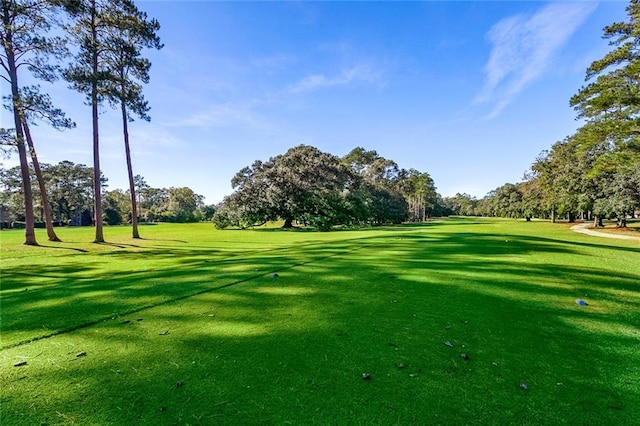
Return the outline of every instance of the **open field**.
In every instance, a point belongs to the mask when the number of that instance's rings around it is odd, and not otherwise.
[[[551,223],[460,218],[415,225],[322,233],[273,229],[216,231],[210,224],[141,226],[142,240],[130,240],[128,228],[105,228],[106,244],[91,244],[93,229],[65,228],[57,230],[64,243],[46,243],[44,232],[37,235],[44,247],[22,247],[23,231],[1,231],[0,421],[3,425],[78,424],[83,425],[172,424],[637,424],[640,417],[640,243],[583,235]],[[581,297],[589,306],[575,304]]]

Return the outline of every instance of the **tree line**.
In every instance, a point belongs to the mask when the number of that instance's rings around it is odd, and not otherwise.
[[[295,222],[326,230],[336,225],[395,223],[424,220],[431,215],[452,214],[550,218],[565,217],[571,221],[580,216],[601,225],[604,218],[615,218],[621,228],[640,208],[640,0],[631,0],[627,8],[628,21],[605,26],[604,35],[614,49],[587,69],[586,84],[569,100],[583,124],[574,134],[555,144],[536,159],[522,182],[505,184],[478,200],[466,194],[441,199],[428,173],[402,169],[393,161],[360,147],[341,158],[303,144],[266,161],[258,160],[238,172],[232,179],[233,193],[219,205],[213,219],[217,227],[250,227],[272,220],[283,220],[286,227]],[[142,56],[142,48],[161,49],[162,45],[156,34],[160,25],[137,8],[132,0],[0,0],[0,43],[0,75],[11,87],[10,95],[2,99],[13,113],[14,129],[0,129],[0,143],[18,151],[20,167],[12,173],[14,181],[20,183],[24,203],[25,244],[36,244],[34,200],[40,199],[41,214],[50,240],[58,240],[53,228],[54,210],[60,203],[38,160],[29,125],[42,120],[57,128],[72,128],[74,124],[37,85],[23,87],[18,80],[27,72],[44,83],[64,78],[71,88],[85,95],[92,112],[93,167],[83,170],[91,173],[91,211],[95,224],[95,242],[103,242],[102,219],[117,220],[114,210],[133,224],[133,237],[139,237],[137,226],[139,204],[148,217],[169,219],[172,209],[153,209],[142,204],[142,190],[133,174],[129,145],[128,124],[135,117],[147,120],[149,108],[141,89],[149,79],[150,62]],[[121,110],[129,189],[102,199],[103,184],[100,163],[98,110],[105,101]],[[171,205],[181,205],[169,195],[171,188],[153,195],[147,190],[147,199],[155,197]],[[125,197],[131,207],[125,212],[123,206]],[[202,200],[190,193],[197,206]],[[54,203],[47,199],[50,190]]]
[[[83,226],[94,225],[94,209],[93,168],[68,161],[63,161],[55,165],[41,164],[41,173],[48,196],[44,197],[35,184],[33,192],[35,227],[45,227],[45,203],[48,203],[54,226]],[[194,222],[212,219],[215,208],[204,204],[203,197],[187,187],[152,188],[141,175],[135,175],[134,180],[138,218],[139,222]],[[25,202],[21,179],[21,170],[19,166],[8,169],[0,169],[0,206],[4,207],[0,227],[25,227],[24,206]],[[133,221],[129,190],[116,189],[106,192],[107,178],[102,175],[100,180],[103,192],[102,203],[102,219],[109,225],[131,224]]]
[[[604,37],[613,49],[602,58],[593,62],[586,72],[586,83],[570,100],[570,104],[584,123],[576,132],[541,153],[519,184],[508,183],[492,191],[481,201],[466,194],[458,194],[447,201],[455,214],[468,214],[528,218],[536,217],[554,220],[560,216],[572,222],[579,217],[593,221],[595,226],[603,226],[603,218],[616,219],[618,227],[625,227],[627,218],[640,215],[640,4],[638,0],[632,0],[626,9],[629,21],[614,23],[604,28]]]
[[[337,225],[382,224],[424,220],[436,211],[438,196],[433,180],[428,173],[402,169],[393,161],[380,156],[376,151],[368,151],[361,147],[356,148],[341,158],[307,145],[300,145],[266,161],[257,160],[251,165],[240,170],[231,181],[234,192],[219,205],[213,218],[215,226],[219,228],[234,227],[244,228],[261,225],[269,221],[283,220],[285,228],[294,226],[294,222],[326,231]]]
[[[132,0],[0,0],[0,44],[0,77],[10,85],[10,95],[3,98],[5,105],[13,114],[13,128],[0,128],[0,141],[5,149],[18,151],[20,179],[24,201],[25,245],[37,245],[35,234],[34,193],[30,175],[35,175],[49,241],[59,241],[53,226],[53,216],[41,165],[38,160],[30,126],[39,121],[44,121],[57,128],[70,128],[76,126],[62,111],[54,106],[48,94],[41,92],[40,85],[25,86],[21,84],[26,74],[40,81],[51,83],[61,78],[68,82],[70,88],[84,95],[92,113],[92,133],[93,165],[92,169],[93,193],[92,199],[95,230],[95,242],[104,242],[99,137],[99,107],[106,102],[119,109],[122,115],[123,137],[130,186],[129,195],[134,238],[139,238],[137,223],[137,205],[133,171],[129,145],[128,124],[135,116],[148,121],[149,107],[142,92],[142,85],[148,82],[151,63],[141,55],[144,48],[161,49],[162,45],[157,35],[159,23],[138,9]]]

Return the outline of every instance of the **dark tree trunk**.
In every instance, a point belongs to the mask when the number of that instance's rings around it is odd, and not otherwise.
[[[92,22],[91,35],[93,44],[92,61],[92,74],[91,93],[92,115],[93,137],[94,182],[94,210],[95,238],[94,242],[99,243],[104,242],[102,212],[101,179],[99,148],[98,108],[98,57],[97,34],[97,21],[95,1],[92,1]]]
[[[53,228],[53,221],[51,209],[46,188],[37,156],[29,128],[24,113],[20,112],[21,119],[27,143],[29,149],[41,195],[42,205],[44,213],[44,220],[49,241],[61,242],[61,241],[57,236]]]
[[[128,118],[125,104],[123,100],[121,103],[122,112],[123,128],[124,141],[126,158],[130,191],[131,204],[132,222],[132,238],[140,238],[138,230],[137,203],[134,178],[130,150],[128,128]]]
[[[284,223],[282,227],[283,228],[290,229],[288,228],[293,228],[293,219],[291,218],[286,218]]]
[[[604,227],[603,222],[603,221],[602,217],[598,215],[594,215],[594,227]]]
[[[568,219],[569,223],[575,223],[576,219],[575,214],[572,212],[571,211],[568,215]]]
[[[21,174],[24,198],[25,200],[25,245],[38,245],[35,235],[35,220],[33,208],[33,201],[31,187],[30,176],[26,150],[24,143],[24,138],[20,129],[19,119],[16,125],[17,145],[21,169]]]
[[[35,235],[35,221],[29,168],[24,138],[23,129],[19,113],[21,108],[15,56],[13,49],[13,35],[11,31],[12,22],[8,14],[9,12],[5,7],[3,11],[2,22],[6,30],[4,46],[11,87],[11,92],[13,103],[13,112],[16,135],[16,140],[20,164],[22,185],[25,202],[25,245],[38,245]]]

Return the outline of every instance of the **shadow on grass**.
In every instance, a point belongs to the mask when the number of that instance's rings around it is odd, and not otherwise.
[[[637,350],[640,339],[640,275],[601,263],[601,256],[625,252],[629,262],[640,261],[637,249],[565,242],[547,238],[485,233],[431,233],[418,226],[419,234],[401,233],[232,253],[224,250],[165,247],[99,254],[102,262],[126,261],[131,269],[105,274],[102,263],[86,264],[80,261],[45,270],[3,270],[3,289],[18,289],[38,274],[49,273],[50,285],[39,290],[11,293],[3,298],[3,334],[37,337],[41,324],[54,331],[88,323],[94,326],[57,336],[55,352],[29,361],[38,372],[25,375],[11,369],[2,398],[5,413],[23,424],[66,420],[81,423],[191,424],[353,423],[563,424],[579,413],[581,424],[631,423],[640,416],[640,355]],[[24,347],[37,353],[45,348],[46,341]],[[590,301],[589,307],[578,307],[573,300],[584,297]],[[580,256],[584,264],[566,264],[567,258]],[[147,268],[144,253],[157,260]],[[88,357],[73,358],[78,351],[87,351]],[[17,355],[21,347],[3,351]],[[371,374],[371,380],[362,380],[362,373]]]

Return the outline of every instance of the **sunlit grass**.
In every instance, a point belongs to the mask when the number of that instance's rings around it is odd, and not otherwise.
[[[131,240],[128,227],[106,228],[107,245],[91,244],[93,229],[67,228],[58,230],[65,243],[49,243],[38,233],[43,248],[21,246],[22,233],[1,231],[2,251],[0,386],[1,424],[333,424],[635,424],[640,412],[640,244],[576,234],[560,225],[479,219],[457,219],[420,225],[322,233],[268,229],[249,231],[217,231],[209,224],[148,226],[141,229],[144,240]],[[581,308],[574,301],[580,297],[590,304]]]

